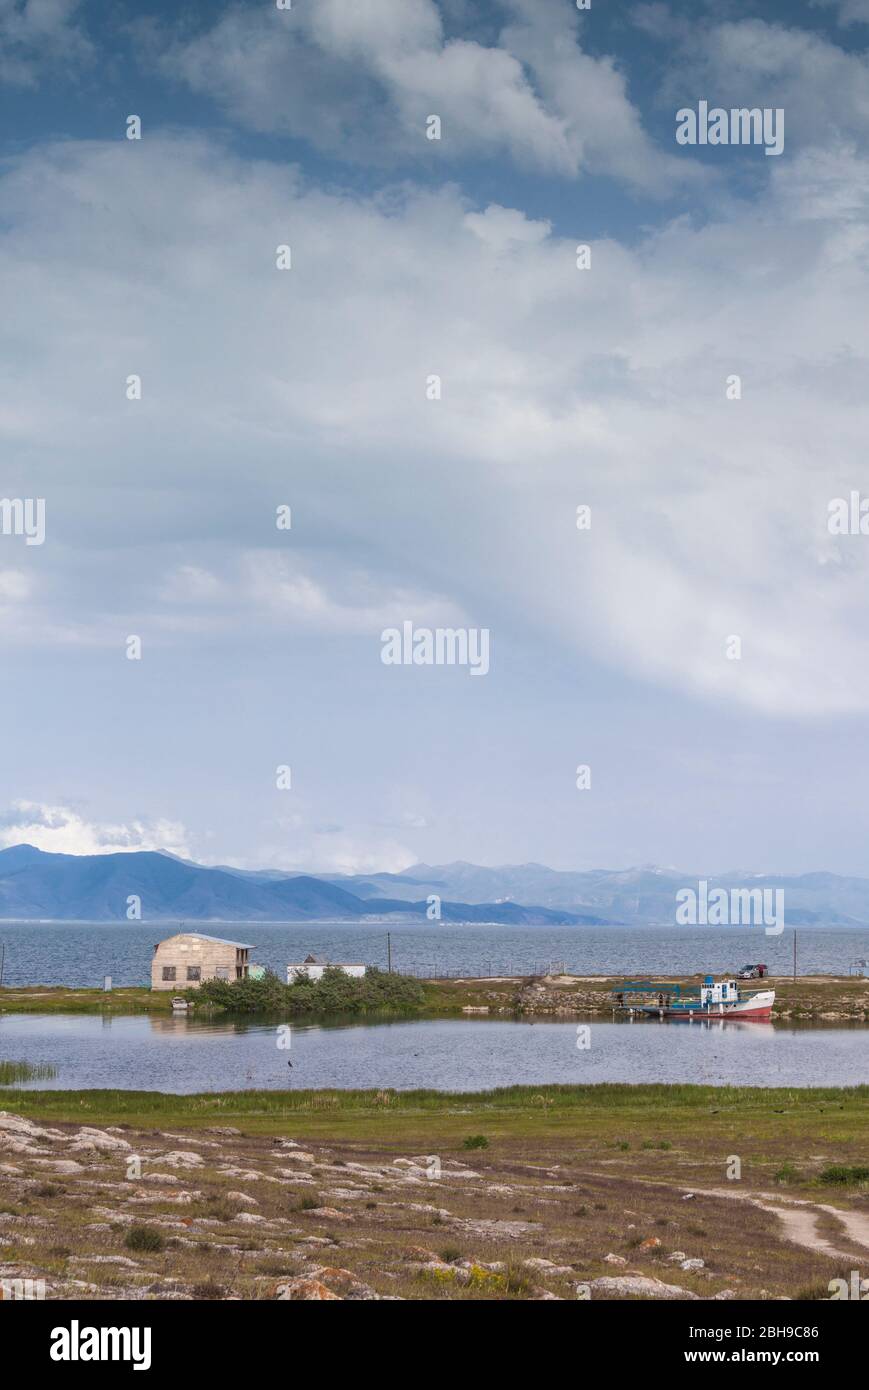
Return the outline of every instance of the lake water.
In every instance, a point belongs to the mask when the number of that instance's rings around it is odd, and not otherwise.
[[[0,1015],[0,1058],[53,1064],[59,1069],[56,1079],[35,1084],[48,1089],[102,1088],[170,1091],[176,1093],[248,1089],[363,1088],[430,1088],[465,1091],[521,1084],[621,1082],[658,1082],[768,1086],[851,1085],[869,1082],[869,1030],[728,1022],[669,1023],[665,1021],[591,1022],[588,1048],[578,1048],[576,1023],[448,1020],[294,1027],[289,1035],[262,1023],[198,1022],[184,1018]]]
[[[663,927],[549,928],[430,925],[390,929],[394,967],[420,975],[468,974],[529,974],[547,971],[551,963],[563,961],[569,970],[580,974],[717,973],[740,968],[746,961],[766,961],[772,975],[792,973],[793,934],[787,930],[779,937],[766,936],[762,928]],[[5,946],[4,983],[9,985],[42,984],[100,987],[107,973],[118,986],[148,984],[154,944],[178,930],[178,924],[164,922],[117,924],[0,924],[0,946]],[[309,953],[386,967],[387,959],[386,927],[321,923],[199,924],[206,933],[253,944],[252,960],[273,968],[284,979],[286,963],[301,960]],[[869,957],[869,929],[799,928],[798,933],[798,973],[846,974],[852,960]]]

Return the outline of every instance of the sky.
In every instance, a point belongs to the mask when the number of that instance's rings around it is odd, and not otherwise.
[[[590,0],[364,0],[126,5],[108,0],[0,0],[0,496],[44,506],[44,538],[0,517],[0,842],[75,853],[160,847],[205,863],[353,873],[458,859],[580,868],[658,864],[692,871],[869,872],[865,753],[869,728],[869,536],[859,531],[860,501],[869,497],[869,0]],[[677,113],[700,105],[781,112],[782,153],[757,144],[680,144]],[[487,634],[489,666],[384,662],[386,632]],[[836,529],[832,510],[855,493],[857,521]]]

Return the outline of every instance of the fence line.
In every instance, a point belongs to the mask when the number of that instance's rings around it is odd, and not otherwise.
[[[404,961],[399,964],[393,962],[392,973],[418,978],[431,979],[480,979],[504,977],[542,977],[548,975],[567,973],[566,962],[548,959],[531,962],[515,962],[511,960],[500,964],[495,961],[483,961],[467,968],[449,967],[438,961]]]

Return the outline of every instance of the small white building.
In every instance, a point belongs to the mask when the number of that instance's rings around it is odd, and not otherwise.
[[[355,978],[362,978],[366,975],[367,966],[362,963],[349,963],[335,962],[309,954],[302,963],[287,964],[287,983],[291,984],[301,977],[306,977],[313,981],[321,979],[326,969],[337,969]]]

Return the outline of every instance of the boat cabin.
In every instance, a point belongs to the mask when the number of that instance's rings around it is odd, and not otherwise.
[[[700,990],[700,999],[701,1007],[720,1003],[737,1002],[739,997],[736,981],[725,981],[715,982],[711,976],[707,976],[703,985]]]

